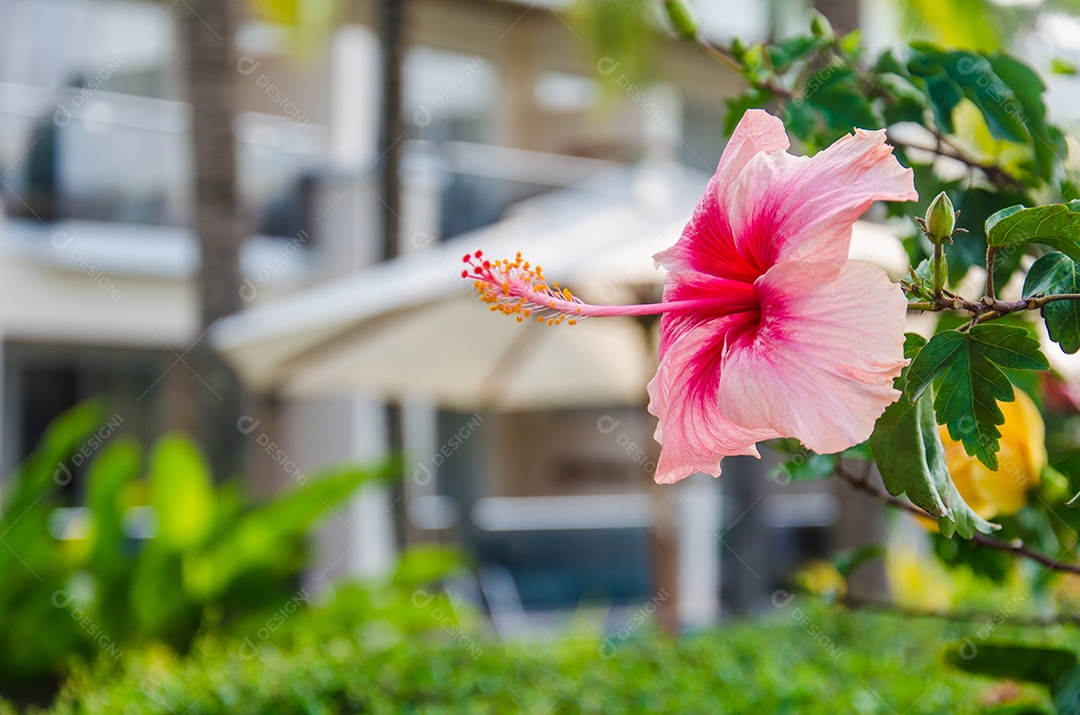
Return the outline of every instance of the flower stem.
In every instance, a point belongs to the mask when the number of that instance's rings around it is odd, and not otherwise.
[[[942,293],[944,285],[944,277],[942,274],[942,267],[943,247],[941,243],[934,243],[933,270],[933,282],[934,294],[937,301],[940,302],[943,297]]]
[[[996,254],[997,248],[989,245],[986,252],[986,271],[987,269],[985,296],[992,301],[996,298],[995,292],[994,275],[994,269],[996,261]]]

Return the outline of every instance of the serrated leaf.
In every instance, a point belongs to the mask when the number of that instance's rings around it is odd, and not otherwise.
[[[997,528],[974,513],[956,490],[949,473],[943,445],[938,431],[933,408],[933,388],[929,387],[915,403],[903,398],[889,406],[877,423],[870,439],[870,444],[886,489],[894,496],[905,494],[913,503],[939,519],[939,528],[947,537],[956,532],[969,539],[977,532],[989,533]],[[905,357],[912,358],[918,355],[926,344],[926,339],[914,334],[906,334]],[[904,391],[909,368],[897,379],[896,388]]]
[[[943,535],[951,538],[954,533],[966,539],[972,538],[976,532],[988,534],[1001,529],[999,525],[986,521],[971,509],[957,489],[950,476],[943,492],[944,501],[949,505],[950,515],[938,519],[938,527]]]
[[[1031,208],[1011,207],[998,212],[986,219],[987,246],[1004,247],[1031,244],[1043,244],[1063,253],[1076,261],[1080,261],[1080,201],[1073,201],[1066,204],[1053,204]]]
[[[976,457],[991,470],[996,470],[1000,433],[996,426],[1003,424],[1004,417],[996,402],[1014,400],[1013,386],[1001,368],[1046,370],[1049,366],[1036,341],[1022,328],[991,323],[976,325],[966,332],[948,331],[935,335],[914,359],[908,370],[906,391],[909,401],[916,402],[937,378],[943,378],[934,401],[934,407],[938,424],[946,425],[952,439],[963,443],[968,454]]]
[[[948,509],[941,495],[944,484],[949,478],[943,447],[939,437],[930,402],[932,395],[914,402],[901,399],[889,406],[877,421],[870,443],[886,488],[894,496],[907,495],[912,502],[936,518],[948,514]],[[926,339],[914,334],[907,334],[905,342],[905,356],[916,354],[926,343]],[[906,374],[898,379],[897,388],[903,390]]]
[[[1042,296],[1080,293],[1080,268],[1075,261],[1063,253],[1053,252],[1041,257],[1031,266],[1024,284],[1023,297],[1027,299]],[[1064,352],[1072,354],[1080,350],[1080,302],[1071,300],[1063,300],[1043,305],[1041,312],[1051,339],[1058,344]]]

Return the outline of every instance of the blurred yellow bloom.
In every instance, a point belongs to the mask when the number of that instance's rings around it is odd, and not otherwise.
[[[972,509],[984,519],[1015,514],[1026,504],[1026,492],[1039,484],[1040,475],[1047,462],[1045,443],[1045,426],[1037,407],[1026,393],[1017,388],[1015,401],[998,403],[1006,419],[1000,429],[1002,434],[998,456],[999,465],[997,471],[991,471],[975,458],[968,455],[961,443],[952,441],[945,427],[940,428],[949,471],[960,494]]]
[[[952,606],[955,593],[955,586],[948,572],[940,562],[928,555],[920,555],[910,548],[900,547],[889,547],[885,563],[890,591],[895,602],[905,608],[936,610],[949,610]]]
[[[847,584],[845,579],[832,562],[821,560],[815,560],[806,564],[795,576],[796,585],[805,591],[817,596],[831,599],[842,598],[847,594]]]

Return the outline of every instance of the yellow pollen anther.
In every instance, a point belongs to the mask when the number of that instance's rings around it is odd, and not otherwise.
[[[563,288],[555,281],[550,285],[545,281],[541,265],[533,266],[518,252],[512,260],[502,259],[482,259],[480,255],[466,254],[464,261],[468,266],[461,276],[472,279],[473,286],[481,300],[489,304],[490,311],[514,316],[519,323],[530,317],[536,317],[538,323],[553,326],[562,325],[571,314],[583,315],[582,302],[567,288]],[[545,311],[546,315],[534,315],[537,310]],[[570,324],[577,324],[578,320],[573,320]]]

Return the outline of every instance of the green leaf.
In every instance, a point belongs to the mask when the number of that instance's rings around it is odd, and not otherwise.
[[[276,497],[273,501],[237,517],[226,530],[218,534],[199,552],[186,554],[183,566],[185,588],[198,597],[207,599],[219,596],[234,580],[252,572],[276,570],[286,574],[302,565],[293,562],[304,535],[321,519],[334,512],[334,507],[353,493],[362,484],[386,480],[399,473],[397,461],[391,460],[370,469],[345,466],[330,469],[310,477],[305,484]]]
[[[1024,284],[1023,295],[1025,299],[1051,295],[1080,293],[1080,269],[1075,261],[1062,253],[1052,252],[1039,258],[1031,267]],[[1046,304],[1042,307],[1041,312],[1051,339],[1058,344],[1064,352],[1072,354],[1080,350],[1080,301],[1064,300]]]
[[[1028,197],[1012,192],[988,190],[977,188],[954,189],[955,206],[961,213],[957,224],[970,233],[957,235],[948,250],[950,270],[950,283],[957,286],[971,266],[984,267],[986,252],[986,222],[997,212],[1025,201]],[[1018,264],[1021,257],[1021,251],[999,251],[996,260],[995,280],[997,285],[1006,285],[1008,269]]]
[[[1078,666],[1078,659],[1075,653],[1061,649],[1002,644],[972,643],[970,639],[950,646],[944,653],[946,664],[965,672],[1037,683],[1053,688],[1064,681],[1072,670]]]
[[[730,136],[747,110],[765,106],[772,99],[770,94],[755,90],[752,90],[726,100],[726,111],[724,116],[723,131],[726,136]]]
[[[1048,687],[1055,706],[1055,712],[1061,715],[1080,715],[1080,659],[1071,651],[1061,649],[1007,644],[977,644],[968,639],[952,646],[944,654],[945,660],[949,665],[965,672],[1036,683]]]
[[[797,100],[786,103],[783,110],[782,117],[785,126],[792,135],[804,142],[810,138],[816,128],[816,114],[809,104],[798,98]]]
[[[870,444],[887,490],[894,496],[905,494],[915,504],[939,520],[941,531],[948,536],[956,532],[969,539],[976,532],[989,533],[997,528],[974,514],[956,490],[951,480],[932,405],[934,397],[932,385],[913,403],[906,399],[901,399],[889,406],[877,423],[870,439]],[[925,349],[926,339],[914,334],[906,334],[905,357],[914,358]],[[896,387],[903,391],[910,376],[910,366],[897,380]]]
[[[1057,57],[1051,59],[1050,70],[1053,74],[1058,74],[1063,75],[1074,76],[1078,74],[1077,63],[1066,57]]]
[[[853,127],[875,129],[883,126],[883,120],[871,103],[859,83],[859,74],[853,68],[828,65],[817,72],[808,79],[803,90],[804,101],[817,109],[832,132],[830,136],[850,133]]]
[[[912,122],[922,124],[925,120],[928,103],[924,94],[904,76],[888,72],[879,75],[876,80],[876,86],[884,90],[891,99],[883,108],[883,113],[886,123],[890,125],[903,122]]]
[[[922,79],[939,125],[949,133],[955,133],[951,114],[961,99],[966,97],[980,110],[992,135],[999,139],[1024,143],[1031,139],[1024,111],[1024,106],[1012,88],[997,73],[991,61],[985,55],[968,51],[944,52],[934,46],[923,43],[913,43],[914,52],[908,66],[911,74]],[[1006,66],[1007,70],[1018,72],[1014,66]]]
[[[902,280],[901,285],[910,298],[917,300],[931,301],[935,299],[933,272],[933,257],[922,260],[912,273],[912,280]],[[942,255],[942,276],[948,276],[948,265],[946,257]]]
[[[215,497],[208,469],[196,446],[188,439],[178,435],[168,435],[159,442],[153,455],[150,482],[151,501],[157,517],[159,542],[171,549],[181,551],[200,545],[210,534],[215,518]]]
[[[817,480],[829,477],[835,472],[836,460],[834,456],[817,454],[805,450],[777,466],[771,476],[782,483],[788,480],[796,482]]]
[[[1053,172],[1054,168],[1065,156],[1067,149],[1061,132],[1046,122],[1046,106],[1043,100],[1046,87],[1036,72],[1026,64],[1006,54],[994,53],[987,56],[994,71],[1013,91],[1022,109],[1022,115],[1031,136],[1036,162],[1034,172],[1036,176],[1045,179]]]
[[[1080,667],[1075,667],[1050,688],[1056,712],[1062,715],[1080,715]]]
[[[951,439],[962,442],[968,454],[976,457],[990,469],[996,470],[1000,433],[996,427],[1005,421],[997,402],[1014,400],[1013,387],[1001,367],[1045,371],[1049,366],[1036,341],[1022,328],[990,323],[973,326],[968,332],[950,331],[936,334],[914,359],[908,370],[906,393],[912,404],[939,378],[943,378],[934,401],[937,423],[947,425]]]
[[[129,631],[134,624],[128,616],[129,599],[134,555],[127,544],[123,526],[127,508],[122,495],[139,478],[142,465],[142,454],[136,440],[129,436],[121,436],[101,450],[88,472],[86,498],[91,524],[86,565],[95,577],[96,602],[100,604],[96,618],[101,628],[115,640]]]
[[[885,558],[888,553],[887,548],[878,544],[874,544],[834,555],[833,563],[840,575],[847,578],[857,569],[865,563]]]
[[[998,212],[987,219],[986,224],[987,245],[995,247],[1010,247],[1031,244],[1042,244],[1064,253],[1075,261],[1080,261],[1080,201],[1073,201],[1066,204],[1054,204],[1029,208],[1015,206]]]
[[[769,57],[775,71],[782,73],[787,71],[791,64],[801,60],[829,44],[829,40],[811,36],[796,36],[783,41],[768,48]]]

